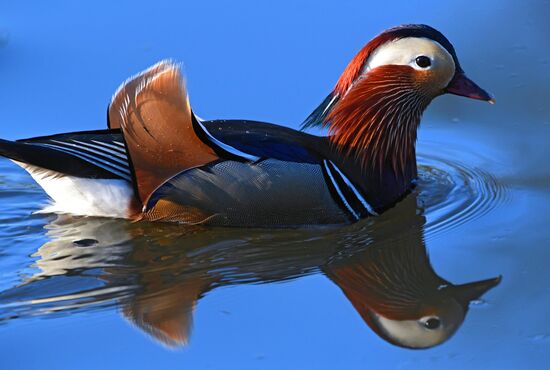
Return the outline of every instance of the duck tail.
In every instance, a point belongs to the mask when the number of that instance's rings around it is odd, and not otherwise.
[[[136,212],[134,205],[134,197],[131,185],[122,172],[122,166],[120,174],[116,174],[113,168],[97,165],[88,160],[92,157],[84,157],[71,147],[61,150],[63,142],[59,141],[55,145],[43,143],[43,138],[26,139],[35,143],[12,141],[0,139],[0,155],[11,160],[28,172],[37,183],[53,201],[48,207],[37,212],[56,212],[69,213],[87,216],[95,216],[129,218]]]
[[[60,145],[52,145],[48,143],[58,138],[61,139],[66,135],[61,134],[49,137],[26,139],[15,141],[0,139],[0,156],[11,160],[28,171],[30,167],[43,170],[52,171],[60,174],[84,178],[118,178],[125,174],[117,175],[115,170],[107,166],[99,166],[97,163],[77,154],[76,150],[72,149],[60,150]]]
[[[55,167],[55,161],[51,159],[50,154],[55,155],[54,151],[48,148],[31,145],[15,141],[0,139],[0,156],[7,158],[19,164],[26,164],[38,167],[47,168],[54,164]]]

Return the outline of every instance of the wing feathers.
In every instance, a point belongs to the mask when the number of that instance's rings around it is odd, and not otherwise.
[[[140,199],[144,205],[151,193],[166,180],[187,169],[203,165],[219,158],[214,151],[197,136],[193,124],[193,116],[179,67],[170,61],[163,61],[122,85],[116,93],[109,108],[109,121],[112,128],[121,127],[134,171],[136,187]]]

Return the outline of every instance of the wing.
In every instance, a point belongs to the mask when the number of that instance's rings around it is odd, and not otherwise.
[[[257,160],[262,159],[274,159],[289,162],[318,164],[322,161],[323,153],[327,151],[328,139],[311,135],[282,126],[262,122],[243,120],[214,120],[202,122],[204,128],[210,137],[232,149],[234,154],[241,157],[246,155]]]
[[[289,225],[338,223],[357,220],[376,213],[359,190],[336,164],[322,156],[322,152],[327,150],[328,140],[279,126],[259,122],[245,121],[201,121],[201,128],[210,140],[239,158],[246,156],[257,159],[253,161],[231,160],[225,155],[211,164],[180,173],[164,183],[150,196],[143,209],[148,219],[155,220],[169,217],[177,221],[186,222],[253,226],[266,225]],[[158,214],[148,211],[162,208],[164,203],[173,205],[186,205],[186,209],[176,209]],[[196,215],[191,212],[199,209],[201,213]]]
[[[123,138],[119,130],[100,130],[93,131],[66,133],[48,136],[25,139],[7,143],[20,155],[9,157],[15,160],[76,177],[95,178],[121,178],[131,182],[131,172],[129,166]]]
[[[193,115],[179,68],[171,62],[163,61],[123,84],[113,97],[109,110],[109,124],[112,128],[121,127],[131,162],[136,190],[142,203],[146,202],[152,192],[160,185],[178,173],[188,169],[204,165],[219,158],[213,149],[199,138],[195,132]]]

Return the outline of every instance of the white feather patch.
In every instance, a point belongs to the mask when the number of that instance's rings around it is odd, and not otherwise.
[[[386,42],[373,51],[365,63],[362,73],[364,75],[375,68],[386,65],[408,65],[417,70],[430,70],[432,77],[432,84],[436,84],[442,88],[446,87],[454,76],[456,67],[452,56],[442,45],[435,41],[427,38],[417,37],[408,37]],[[425,56],[431,59],[431,65],[426,68],[419,67],[414,60],[419,56]]]
[[[77,215],[122,218],[128,218],[130,203],[133,197],[133,190],[129,182],[121,179],[92,179],[75,177],[23,163],[14,161],[18,165],[25,169],[53,200],[52,204],[43,209],[40,213],[69,213]]]

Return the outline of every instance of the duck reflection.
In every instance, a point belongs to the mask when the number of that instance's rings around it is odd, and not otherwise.
[[[438,276],[431,266],[423,240],[424,219],[417,207],[415,196],[410,196],[395,209],[376,219],[340,229],[280,230],[205,229],[172,225],[133,223],[118,220],[77,218],[61,215],[46,226],[50,240],[34,253],[36,272],[20,285],[0,293],[0,305],[9,306],[11,311],[0,311],[0,318],[60,312],[64,310],[85,310],[117,304],[128,320],[160,342],[171,347],[184,346],[190,339],[194,311],[201,298],[221,286],[282,281],[321,272],[338,285],[365,322],[383,339],[398,346],[413,348],[428,348],[444,342],[459,328],[465,317],[470,303],[498,284],[500,278],[455,285]]]
[[[463,284],[455,285],[437,275],[431,265],[422,238],[422,216],[409,220],[410,229],[395,238],[384,238],[380,243],[374,243],[360,252],[352,255],[347,255],[339,261],[334,261],[323,268],[325,274],[341,288],[343,292],[367,324],[382,338],[395,345],[411,348],[428,348],[440,344],[452,336],[463,322],[471,302],[478,299],[486,292],[500,282],[500,277]]]

